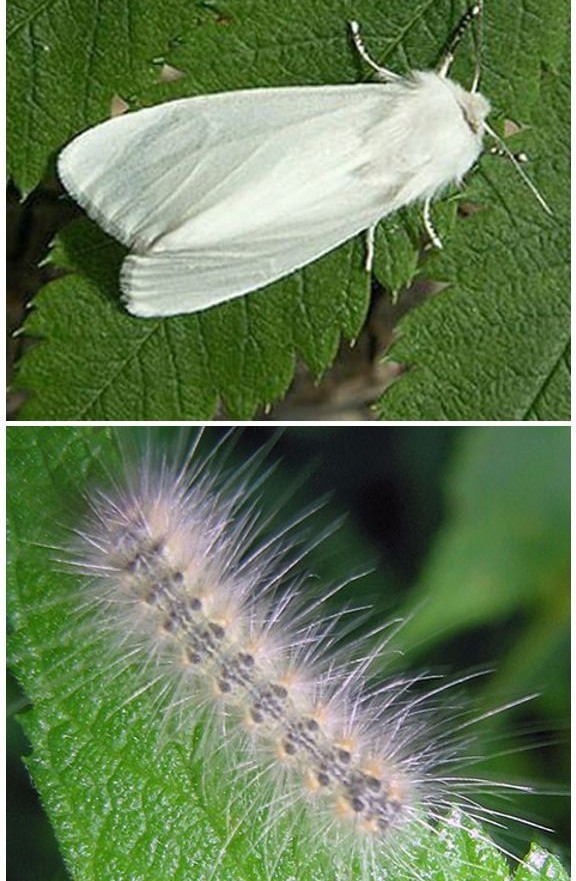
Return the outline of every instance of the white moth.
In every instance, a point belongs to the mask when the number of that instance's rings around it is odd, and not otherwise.
[[[379,220],[411,202],[423,199],[426,228],[434,245],[441,246],[429,219],[429,201],[451,183],[459,183],[479,156],[487,127],[488,101],[477,91],[478,74],[469,92],[447,77],[456,44],[467,24],[481,12],[480,4],[470,8],[460,23],[438,70],[398,75],[375,64],[366,53],[355,21],[350,26],[360,56],[377,71],[380,83],[354,85],[246,90],[177,100],[108,120],[78,136],[59,156],[58,169],[65,188],[103,229],[131,249],[122,266],[120,283],[127,309],[136,316],[149,317],[195,312],[265,286],[320,257],[361,232],[368,231],[367,269],[371,266],[373,232]]]

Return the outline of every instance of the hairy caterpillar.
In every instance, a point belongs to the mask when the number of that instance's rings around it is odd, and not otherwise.
[[[90,877],[286,878],[291,877],[430,877],[422,867],[427,836],[435,837],[435,822],[444,802],[459,803],[457,781],[448,781],[441,763],[451,763],[452,753],[440,744],[446,728],[438,727],[433,692],[446,685],[430,682],[429,710],[420,693],[408,697],[412,676],[379,683],[372,701],[365,703],[358,689],[369,668],[365,653],[376,655],[373,641],[354,646],[355,665],[347,652],[335,653],[339,639],[334,612],[326,613],[307,583],[293,582],[289,571],[301,551],[289,541],[289,533],[275,537],[259,514],[262,485],[259,460],[239,468],[219,462],[227,447],[192,458],[192,497],[186,500],[182,459],[158,450],[158,438],[152,433],[143,457],[107,464],[97,481],[86,482],[86,500],[92,511],[76,519],[73,559],[86,578],[72,578],[74,593],[63,603],[47,593],[44,603],[24,614],[29,619],[50,619],[41,651],[48,659],[59,716],[51,747],[66,752],[65,772],[77,777],[79,763],[86,776],[85,809],[100,815]],[[147,813],[152,806],[170,829],[170,847],[146,840]],[[100,750],[105,744],[109,753],[105,777],[92,779],[83,752]],[[370,802],[376,820],[351,802],[370,793],[375,780],[385,798]],[[50,429],[48,435],[52,456],[60,449],[69,429]],[[175,816],[168,807],[172,788],[182,800]],[[145,791],[137,790],[131,775],[148,774]],[[125,809],[110,814],[112,794]],[[145,767],[151,743],[157,767]],[[317,779],[324,770],[337,777],[336,783]],[[182,662],[182,650],[205,655]],[[78,448],[89,435],[83,429],[74,440]],[[91,737],[85,741],[79,727],[87,721]],[[22,631],[22,610],[14,616],[17,630]],[[304,720],[312,718],[317,727],[303,731]],[[435,858],[447,867],[454,853]],[[140,817],[140,840],[134,831],[135,817]],[[201,442],[213,446],[208,429]],[[197,595],[188,591],[193,574]],[[120,862],[122,846],[131,860]],[[255,543],[258,521],[264,529]],[[68,645],[59,631],[65,625]],[[38,711],[43,699],[34,695]]]

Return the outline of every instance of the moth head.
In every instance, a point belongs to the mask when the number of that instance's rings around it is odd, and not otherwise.
[[[483,17],[483,0],[477,0],[464,14],[458,23],[448,43],[437,70],[442,79],[447,77],[454,58],[455,52],[464,34],[470,26],[474,25],[473,31],[475,47],[475,72],[469,92],[464,91],[458,98],[464,117],[472,132],[480,138],[485,133],[494,138],[498,147],[498,152],[507,157],[540,204],[548,214],[553,214],[552,210],[519,163],[518,159],[485,120],[491,108],[488,101],[478,91],[480,81],[483,35],[482,31]]]
[[[463,90],[459,97],[459,103],[465,120],[474,134],[479,134],[485,132],[485,121],[490,111],[490,103],[483,95],[478,92],[467,92]]]

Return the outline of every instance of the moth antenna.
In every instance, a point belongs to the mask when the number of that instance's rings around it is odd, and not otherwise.
[[[454,60],[456,50],[460,43],[466,31],[473,21],[482,15],[482,3],[479,2],[468,8],[458,23],[448,43],[441,61],[437,69],[438,75],[444,78],[447,77],[451,66]],[[476,70],[471,91],[476,91],[479,80],[479,42],[477,39],[477,53]]]
[[[505,156],[512,164],[517,172],[548,215],[555,216],[553,211],[532,181],[522,167],[521,162],[525,160],[522,153],[519,158],[511,151],[500,136],[484,121],[484,130],[495,140],[501,155]]]
[[[470,91],[475,94],[478,90],[481,75],[481,71],[483,48],[483,0],[479,0],[477,5],[478,11],[476,18],[476,26],[474,30],[475,54],[475,71]]]

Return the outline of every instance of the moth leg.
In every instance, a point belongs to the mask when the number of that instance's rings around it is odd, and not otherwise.
[[[371,57],[366,49],[360,33],[359,22],[350,20],[349,25],[353,41],[356,49],[362,60],[372,68],[378,75],[381,80],[391,82],[400,80],[402,78],[390,70],[377,64]]]
[[[500,145],[495,145],[491,147],[487,151],[490,155],[494,155],[506,159],[510,162],[510,156]],[[529,161],[529,158],[527,154],[523,152],[516,153],[511,153],[511,155],[516,162],[521,163],[525,163]]]
[[[373,267],[375,248],[375,234],[377,223],[375,223],[366,230],[366,246],[365,261],[364,265],[366,272],[370,273]]]
[[[431,201],[428,197],[425,201],[423,209],[423,221],[426,232],[432,244],[436,249],[441,250],[443,247],[441,239],[436,231],[431,218],[431,210],[430,212]]]
[[[529,178],[522,165],[527,159],[526,155],[522,153],[516,154],[511,151],[506,144],[488,124],[484,122],[484,130],[493,138],[497,146],[489,151],[494,152],[498,155],[504,156],[510,161],[517,172],[543,208],[549,215],[553,216],[553,211],[530,178]]]

